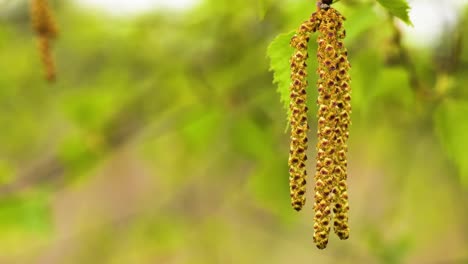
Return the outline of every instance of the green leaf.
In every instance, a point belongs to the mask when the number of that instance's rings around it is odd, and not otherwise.
[[[468,145],[468,120],[465,116],[468,116],[468,101],[446,101],[436,110],[434,118],[437,134],[448,156],[454,163],[457,167],[462,181],[465,186],[468,187],[468,161],[468,151],[467,153]]]
[[[296,32],[292,31],[291,32],[278,35],[269,45],[267,51],[267,55],[270,60],[270,71],[273,71],[274,76],[273,83],[278,85],[277,91],[279,92],[281,97],[281,101],[284,105],[285,109],[289,112],[289,95],[290,73],[290,65],[289,61],[293,50],[290,46],[290,40]]]
[[[409,17],[409,13],[410,7],[407,1],[405,0],[376,0],[384,7],[393,15],[399,18],[403,21],[408,25],[413,26],[413,25]]]

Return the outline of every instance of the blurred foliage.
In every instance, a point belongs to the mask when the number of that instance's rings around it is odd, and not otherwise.
[[[468,154],[466,150],[466,143],[468,143],[466,137],[468,134],[468,122],[462,122],[468,114],[468,103],[463,101],[454,101],[450,100],[442,103],[435,112],[434,118],[439,138],[441,141],[449,158],[452,159],[459,169],[460,176],[464,184],[468,187]]]
[[[410,7],[406,0],[376,0],[384,7],[393,15],[399,18],[407,24],[412,26],[412,22],[410,20],[409,13]]]
[[[352,66],[353,111],[349,147],[351,238],[346,242],[332,241],[326,251],[317,251],[312,242],[312,198],[300,215],[289,207],[287,160],[289,139],[285,132],[284,108],[271,80],[287,87],[288,35],[281,35],[269,48],[275,73],[269,72],[270,62],[264,53],[278,34],[292,31],[315,10],[315,2],[294,0],[228,1],[203,0],[192,9],[182,11],[158,10],[134,17],[114,17],[102,12],[80,7],[72,1],[52,1],[61,32],[54,48],[58,69],[58,82],[52,86],[43,80],[43,74],[28,16],[27,1],[0,1],[0,248],[0,263],[60,263],[286,263],[301,262],[334,263],[463,263],[468,260],[468,212],[463,205],[468,203],[468,117],[468,79],[467,12],[431,46],[421,47],[408,44],[399,25],[376,0],[340,0],[335,7],[346,16],[347,45]],[[318,93],[311,89],[310,103]],[[309,83],[315,83],[315,74],[311,73]],[[317,68],[311,59],[308,67]],[[311,55],[317,47],[311,43]],[[316,156],[310,148],[309,157]]]

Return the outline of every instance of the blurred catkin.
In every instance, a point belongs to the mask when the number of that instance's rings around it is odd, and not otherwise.
[[[290,96],[290,118],[291,132],[290,155],[289,155],[290,189],[291,203],[293,208],[298,211],[301,210],[305,203],[306,181],[307,175],[306,166],[308,142],[307,133],[309,129],[307,118],[308,107],[306,106],[307,96],[306,92],[307,84],[307,73],[308,43],[311,32],[315,32],[317,27],[317,23],[314,17],[302,23],[296,33],[292,38],[290,44],[295,50],[290,60],[291,73]]]
[[[40,56],[44,66],[47,80],[51,81],[55,81],[56,72],[55,65],[52,54],[51,47],[51,40],[55,38],[58,33],[58,29],[56,24],[53,18],[52,13],[48,4],[47,0],[30,0],[30,5],[32,25],[37,35],[38,41],[38,47],[40,54]]]
[[[344,17],[336,10],[330,7],[326,9],[322,9],[317,12],[320,18],[319,35],[317,39],[318,45],[317,58],[319,66],[317,72],[319,76],[317,84],[318,92],[318,129],[317,158],[315,178],[316,182],[315,191],[315,208],[314,240],[318,248],[322,249],[326,247],[330,230],[331,216],[331,208],[334,214],[334,220],[333,224],[335,233],[342,239],[347,239],[349,235],[348,216],[348,201],[346,180],[347,176],[347,159],[346,159],[348,132],[351,110],[350,98],[349,73],[350,65],[347,58],[347,52],[342,41],[345,36],[343,25]]]
[[[38,37],[38,46],[42,62],[43,62],[45,69],[46,75],[46,79],[50,81],[54,81],[56,72],[55,68],[55,65],[51,51],[50,43],[50,39],[44,36],[40,35]]]

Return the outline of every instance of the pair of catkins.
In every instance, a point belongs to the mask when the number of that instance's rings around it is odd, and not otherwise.
[[[308,43],[312,34],[318,32],[317,42],[318,80],[316,86],[318,90],[318,113],[317,146],[314,197],[314,242],[320,250],[326,248],[331,227],[340,239],[347,239],[349,235],[348,214],[349,210],[347,188],[347,141],[349,137],[349,132],[351,108],[349,64],[346,49],[343,42],[346,33],[343,24],[345,18],[335,9],[330,7],[331,1],[322,1],[317,4],[318,10],[312,14],[310,19],[302,23],[290,43],[295,50],[291,58],[290,113],[291,138],[289,159],[290,187],[290,192],[292,207],[299,212],[305,204],[307,174],[306,167],[308,143],[307,91],[308,86],[307,75]]]

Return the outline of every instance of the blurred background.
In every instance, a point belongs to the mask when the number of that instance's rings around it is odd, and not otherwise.
[[[80,264],[213,263],[468,263],[468,1],[411,0],[413,28],[391,18],[385,10],[373,0],[341,0],[335,7],[346,16],[347,45],[352,66],[353,111],[349,145],[350,240],[340,241],[333,233],[327,250],[319,251],[313,243],[313,200],[310,192],[307,206],[299,214],[290,207],[287,164],[289,145],[285,114],[266,55],[267,46],[278,34],[293,30],[315,10],[315,0],[220,1],[214,0],[118,1],[102,0],[50,1],[60,29],[60,35],[54,46],[58,72],[56,84],[46,83],[29,17],[28,0],[0,0],[0,263]],[[310,114],[314,117],[316,92],[311,85]],[[311,60],[311,84],[315,81],[314,64]],[[313,140],[308,156],[316,157]],[[314,140],[316,118],[309,133]],[[314,161],[310,158],[309,171],[313,171]]]

